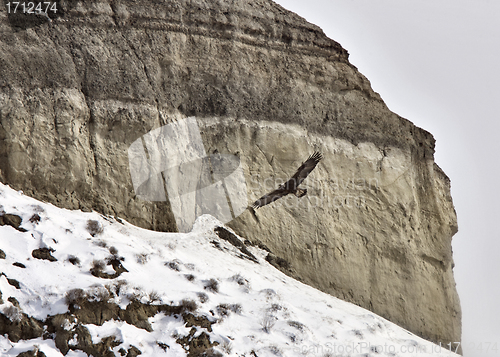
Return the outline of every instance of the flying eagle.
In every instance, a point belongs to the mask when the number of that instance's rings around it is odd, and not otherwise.
[[[315,151],[298,169],[296,173],[288,181],[281,185],[275,190],[263,196],[252,204],[251,207],[255,209],[259,208],[277,200],[280,198],[292,193],[298,197],[302,197],[307,194],[307,189],[302,189],[298,187],[315,167],[323,157],[321,153]]]

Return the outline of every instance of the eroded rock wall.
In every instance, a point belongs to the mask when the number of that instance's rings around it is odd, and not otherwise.
[[[443,336],[450,338],[460,336],[460,310],[453,277],[451,238],[457,229],[455,213],[449,192],[449,180],[432,160],[413,156],[411,151],[391,146],[380,147],[366,142],[355,145],[346,140],[309,132],[300,126],[277,123],[237,123],[226,120],[213,120],[205,130],[226,131],[231,140],[216,143],[212,141],[207,145],[231,152],[245,151],[244,163],[249,174],[248,189],[253,200],[270,191],[289,178],[313,150],[321,151],[325,157],[302,185],[309,190],[306,197],[299,199],[291,195],[253,212],[248,210],[229,225],[252,240],[261,240],[272,252],[289,263],[283,270],[306,283],[367,308],[420,334],[431,340],[444,342]],[[217,135],[206,135],[212,139]]]
[[[286,271],[307,283],[369,309],[428,339],[447,343],[460,340],[460,308],[452,271],[451,239],[457,228],[448,179],[433,161],[434,141],[431,135],[390,111],[367,81],[348,61],[348,53],[318,28],[270,1],[208,2],[150,1],[60,1],[51,21],[8,14],[5,5],[0,3],[0,180],[35,197],[71,209],[96,210],[121,217],[142,227],[160,230],[176,230],[175,219],[167,202],[146,202],[136,197],[131,180],[126,149],[138,138],[155,128],[189,116],[196,116],[207,153],[217,152],[239,155],[246,173],[249,201],[268,191],[276,180],[288,178],[313,150],[320,150],[325,158],[304,184],[309,194],[300,201],[292,197],[255,212],[247,211],[229,224],[241,235],[264,243],[279,257],[289,262]]]

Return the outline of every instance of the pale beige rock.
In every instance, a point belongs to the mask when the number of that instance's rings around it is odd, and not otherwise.
[[[0,8],[0,180],[37,198],[71,209],[95,210],[120,217],[145,228],[176,231],[175,218],[167,202],[145,202],[136,197],[129,172],[127,150],[133,142],[151,130],[192,115],[197,118],[206,151],[240,156],[246,173],[249,200],[253,200],[274,187],[275,180],[288,178],[310,153],[317,149],[326,156],[305,182],[309,194],[300,200],[292,196],[258,210],[254,215],[248,210],[230,224],[240,235],[266,244],[276,256],[288,260],[292,275],[327,292],[364,306],[428,339],[448,343],[460,340],[460,308],[452,271],[451,239],[457,228],[448,179],[433,161],[434,141],[432,135],[390,112],[368,81],[348,61],[348,53],[318,28],[268,0],[203,2],[205,1],[119,1],[58,2],[60,9],[51,22],[43,17],[16,16]]]
[[[452,268],[451,236],[456,232],[456,218],[449,191],[449,180],[432,160],[415,160],[409,151],[394,147],[377,148],[373,143],[352,144],[344,140],[310,133],[300,127],[278,123],[253,123],[226,119],[207,127],[215,133],[207,136],[207,145],[231,152],[246,152],[242,158],[249,173],[248,188],[252,201],[270,191],[289,178],[313,150],[323,152],[324,158],[302,185],[309,192],[302,200],[290,195],[254,212],[248,211],[230,223],[231,227],[250,240],[261,241],[280,257],[288,261],[292,267],[287,272],[305,282],[332,294],[366,307],[432,340],[444,342],[441,336],[460,337],[460,327],[453,323],[460,318],[459,300],[455,290]],[[213,140],[221,130],[227,131],[222,143]],[[430,324],[436,317],[440,316],[438,324]]]

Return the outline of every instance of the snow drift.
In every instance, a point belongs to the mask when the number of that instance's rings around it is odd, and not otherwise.
[[[451,356],[455,346],[437,346],[364,309],[321,292],[284,275],[266,261],[267,251],[249,244],[208,214],[198,218],[192,231],[188,233],[161,233],[138,228],[120,219],[99,214],[61,209],[25,196],[4,185],[0,185],[0,292],[0,353],[5,356],[16,356],[29,350],[33,356],[180,356],[215,355],[244,356]]]

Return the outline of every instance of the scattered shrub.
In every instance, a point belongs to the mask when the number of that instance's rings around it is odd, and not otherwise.
[[[242,287],[248,291],[250,288],[250,284],[248,280],[244,278],[241,274],[238,273],[230,278],[230,280],[235,282]]]
[[[216,309],[218,313],[221,317],[222,318],[228,317],[232,311],[233,312],[239,314],[242,312],[242,308],[241,304],[228,304],[222,303],[224,304],[219,304],[216,308]]]
[[[117,255],[118,251],[116,247],[112,246],[108,248],[110,249],[109,250],[110,254],[115,255]]]
[[[281,305],[274,303],[267,309],[271,312],[275,312],[280,311],[284,308]]]
[[[229,307],[231,311],[237,314],[241,314],[242,310],[242,305],[240,304],[231,304]]]
[[[276,345],[272,345],[268,347],[271,353],[272,353],[277,356],[281,356],[282,354],[282,352],[280,348],[279,349]]]
[[[212,278],[206,283],[204,289],[210,291],[214,293],[218,293],[219,291],[219,284],[217,280]]]
[[[94,241],[93,243],[98,246],[104,248],[108,247],[107,246],[107,243],[105,241],[101,240],[96,240],[98,241]]]
[[[181,306],[182,311],[185,312],[194,312],[198,309],[198,305],[197,304],[194,300],[190,299],[184,299],[180,302],[179,306]]]
[[[176,261],[170,261],[172,262],[167,262],[166,261],[165,266],[167,266],[171,269],[176,271],[180,271],[179,263]]]
[[[102,226],[99,221],[95,220],[89,220],[88,219],[86,228],[92,237],[94,237],[99,234],[101,234],[104,230]]]
[[[105,267],[105,263],[101,260],[93,260],[91,269],[90,270],[91,274],[95,276],[99,276],[103,271]]]
[[[111,294],[109,290],[105,287],[101,286],[95,286],[88,292],[87,293],[87,299],[93,301],[101,301],[106,302],[111,298]]]
[[[289,321],[286,323],[292,327],[293,327],[302,332],[305,330],[305,325],[297,321]]]
[[[121,265],[121,262],[125,260],[125,258],[117,255],[117,253],[106,258],[106,261],[107,265],[112,265],[114,269]]]
[[[79,267],[80,263],[81,263],[79,258],[73,255],[70,255],[68,258],[68,260],[71,264],[76,265],[78,265]]]
[[[246,278],[245,280],[242,275],[238,273],[234,275],[229,279],[238,283],[238,285],[245,285]]]
[[[214,240],[210,241],[210,243],[216,248],[220,250],[223,250],[219,242]]]
[[[9,306],[3,310],[3,314],[12,322],[18,322],[22,320],[22,310],[15,306],[11,305],[12,306]]]
[[[127,285],[127,282],[124,280],[119,280],[119,281],[112,283],[114,284],[108,285],[106,286],[111,293],[117,296],[119,296],[123,287]]]
[[[271,251],[263,242],[259,241],[252,242],[245,238],[244,243],[247,246],[255,246],[262,250],[266,251],[269,253],[271,253]]]
[[[201,303],[204,303],[208,301],[209,300],[209,296],[205,293],[204,292],[200,292],[197,294],[199,299]]]
[[[39,205],[34,205],[30,206],[32,207],[34,212],[37,213],[43,213],[45,211],[43,207]]]
[[[155,302],[159,302],[161,301],[161,297],[158,292],[154,291],[153,291],[148,294],[148,303],[151,304]]]
[[[131,302],[134,301],[140,302],[141,301],[143,294],[138,290],[136,290],[130,293],[129,293],[127,297]]]
[[[34,223],[36,224],[40,222],[41,218],[36,212],[35,214],[33,214],[29,220],[30,223]]]
[[[16,357],[46,357],[45,353],[42,350],[41,352],[36,344],[34,347],[34,349],[19,353]]]
[[[116,297],[115,288],[114,286],[110,284],[107,284],[103,287],[107,290],[110,297],[111,298],[112,298]]]
[[[363,338],[363,335],[361,331],[357,330],[352,330],[353,334],[357,337],[361,339]]]
[[[148,254],[146,253],[139,253],[141,254],[136,254],[136,257],[137,263],[144,265],[148,260]]]
[[[192,274],[186,274],[184,275],[187,280],[189,281],[193,281],[195,280],[195,276]]]
[[[266,314],[262,320],[261,322],[262,330],[267,333],[270,333],[271,330],[274,326],[276,322],[276,317],[272,315],[268,314]]]
[[[87,299],[87,295],[85,291],[83,289],[77,288],[78,289],[73,289],[66,292],[65,297],[66,303],[68,306],[75,305],[80,305]]]
[[[75,305],[80,306],[86,301],[102,301],[107,302],[113,295],[110,285],[104,286],[97,285],[86,291],[80,288],[69,290],[65,295],[65,300],[68,306]]]
[[[276,297],[277,297],[277,293],[272,289],[264,289],[259,292],[265,294],[267,300],[270,300]]]
[[[223,355],[219,352],[213,349],[213,348],[209,348],[211,349],[206,350],[201,354],[198,356],[205,357],[222,357]]]
[[[217,312],[222,319],[224,319],[230,315],[230,309],[229,304],[219,304],[216,308]]]
[[[229,355],[230,354],[231,354],[233,347],[232,343],[230,341],[226,341],[220,346],[223,351],[224,352]]]
[[[297,341],[297,336],[295,334],[291,333],[289,333],[285,332],[284,334],[289,338],[292,343],[296,343]]]

